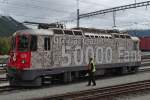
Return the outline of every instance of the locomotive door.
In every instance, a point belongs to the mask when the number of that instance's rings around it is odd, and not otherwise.
[[[51,56],[52,57],[51,55],[52,50],[51,46],[52,48],[51,44],[52,46],[51,42],[52,44],[51,40],[52,42],[52,37],[50,36],[45,36],[44,39],[44,44],[43,57],[43,67],[46,68],[50,68],[52,60]]]
[[[32,50],[31,57],[31,65],[33,69],[37,69],[41,68],[39,69],[43,68],[43,50],[44,52],[43,45],[44,43],[43,36],[37,36],[37,41],[34,40],[33,43],[30,44],[32,44],[36,42],[37,46],[37,50],[33,51]],[[32,38],[31,40],[33,40]]]
[[[37,39],[38,40],[37,43],[37,50],[33,52],[32,51],[31,64],[33,69],[37,69],[40,68],[41,69],[50,67],[51,63],[51,37],[49,36],[38,36]]]

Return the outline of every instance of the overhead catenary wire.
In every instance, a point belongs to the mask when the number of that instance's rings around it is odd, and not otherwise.
[[[21,4],[23,5],[18,5],[19,3],[17,5],[13,4],[7,0],[5,1],[7,1],[6,4],[8,5],[12,5],[14,9],[16,6],[16,8],[20,8],[20,10],[22,10],[30,7],[30,5],[32,10],[32,8],[35,9],[37,8],[45,10],[47,9],[46,5],[45,7],[44,7],[40,5],[37,5],[36,1],[37,2],[40,0],[32,0],[36,3],[31,4],[26,3],[28,2]],[[37,19],[41,19],[41,20],[43,19],[50,20],[50,17],[46,16],[43,16],[41,17],[37,15],[33,16],[35,15],[26,15],[28,14],[24,15],[20,14],[16,12],[15,14],[14,10],[11,14],[13,14],[13,16],[18,16],[26,18],[26,17],[31,19],[35,19],[33,18]],[[59,22],[60,19],[60,23],[61,22],[70,23],[74,22],[76,20],[75,15],[76,14],[72,14],[72,16],[68,17],[64,18],[66,19],[61,20],[61,19],[56,17],[56,18],[51,17],[53,18],[51,19],[53,19],[57,22]],[[66,11],[62,9],[60,9],[52,8],[52,10],[50,7],[49,6],[48,9],[49,7],[50,9],[47,10],[48,13],[48,10],[51,12],[53,12],[65,14],[65,13],[68,14],[73,13],[68,10]],[[94,2],[92,1],[88,1],[80,0],[80,2],[88,4],[92,3],[90,4],[92,5],[103,6],[107,6],[107,5],[102,5],[104,4]],[[8,7],[6,10],[11,12],[12,10],[11,11]],[[49,0],[44,0],[44,2],[48,1]],[[40,3],[41,2],[37,3],[40,4]],[[108,7],[109,6],[111,5],[108,5]],[[116,2],[118,2],[117,0]],[[25,5],[27,4],[27,6]]]
[[[116,11],[124,10],[133,8],[137,7],[141,7],[150,5],[150,1],[144,1],[146,2],[141,2],[139,3],[126,5],[117,7],[110,8],[108,9],[100,10],[88,13],[82,14],[78,17],[82,18],[89,17],[101,14],[108,13]]]

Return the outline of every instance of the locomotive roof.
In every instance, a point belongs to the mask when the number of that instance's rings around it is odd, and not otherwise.
[[[55,28],[51,28],[49,29],[32,29],[20,30],[14,33],[16,34],[13,35],[20,34],[31,34],[35,35],[33,34],[38,35],[52,35],[55,33],[52,31],[57,30],[66,31],[64,30],[72,31],[76,31],[83,32],[85,36],[86,35],[101,35],[112,36],[110,35],[115,34],[124,35],[128,33],[122,33],[117,30],[106,30],[100,29],[86,28],[81,28],[67,29],[61,29]]]
[[[84,32],[99,33],[103,33],[107,34],[114,33],[121,33],[117,30],[109,30],[101,29],[89,28],[85,28],[79,27],[81,28],[72,28],[78,30],[82,30]]]
[[[130,38],[134,41],[139,41],[141,40],[137,37],[132,37]]]
[[[14,33],[14,35],[19,34],[27,34],[40,35],[53,35],[53,34],[52,30],[38,29],[26,29],[24,30],[20,30]]]

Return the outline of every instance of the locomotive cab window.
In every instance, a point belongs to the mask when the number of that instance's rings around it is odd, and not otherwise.
[[[30,49],[32,51],[36,51],[37,49],[37,36],[33,35],[31,36]]]
[[[133,50],[138,50],[138,43],[139,42],[135,41],[133,43]]]
[[[19,39],[18,46],[18,50],[24,52],[29,50],[29,46],[30,42],[29,44],[30,41],[29,36],[24,35],[20,35],[19,37],[18,35],[18,41]]]
[[[44,40],[44,49],[46,50],[50,50],[50,37],[45,37]]]

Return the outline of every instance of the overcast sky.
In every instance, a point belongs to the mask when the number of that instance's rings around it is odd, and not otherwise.
[[[69,21],[65,22],[64,20],[71,20],[76,18],[77,0],[0,0],[0,11],[1,15],[4,15],[11,16],[17,20],[21,22],[26,21],[40,22],[47,23],[55,22],[60,20],[68,26],[75,26],[76,22],[75,20],[73,21]],[[150,26],[150,7],[148,6],[149,7],[144,7],[133,9],[128,10],[120,11],[116,13],[116,24],[117,28],[130,28],[128,29],[137,28],[149,28]],[[109,8],[114,7],[130,4],[137,2],[142,2],[148,0],[79,0],[79,2],[80,14]],[[80,23],[82,27],[86,27],[103,28],[112,28],[113,24],[112,15],[112,13],[108,13],[108,14],[91,17],[83,19],[81,19],[81,23]]]

